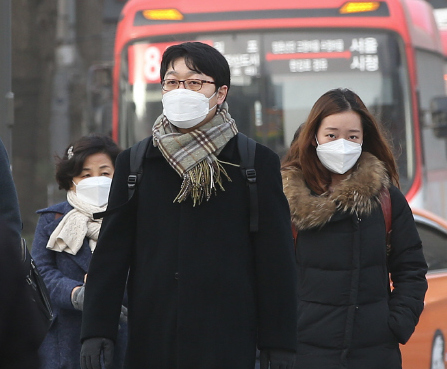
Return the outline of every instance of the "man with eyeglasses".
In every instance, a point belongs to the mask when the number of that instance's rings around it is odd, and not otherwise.
[[[128,197],[127,180],[130,170],[130,150],[126,150],[118,157],[109,200],[109,208],[120,208],[104,218],[100,235],[88,273],[83,313],[81,365],[83,369],[100,369],[103,356],[106,369],[110,368],[124,289],[127,280],[129,341],[127,355],[127,368],[186,369],[253,369],[255,364],[256,343],[261,351],[261,369],[292,369],[295,357],[296,337],[296,275],[288,204],[283,194],[278,156],[266,147],[256,144],[255,168],[257,176],[259,231],[250,233],[249,218],[249,194],[246,181],[241,172],[236,123],[231,117],[226,99],[230,86],[230,70],[226,59],[214,47],[198,42],[189,42],[169,47],[163,55],[160,69],[163,113],[155,122],[143,166],[143,174],[135,195],[124,207]]]

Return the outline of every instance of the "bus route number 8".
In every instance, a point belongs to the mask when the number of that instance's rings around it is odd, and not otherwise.
[[[150,46],[145,50],[144,55],[144,74],[146,79],[150,82],[155,82],[159,81],[160,76],[159,74],[160,70],[161,58],[161,52],[158,48],[154,46]]]

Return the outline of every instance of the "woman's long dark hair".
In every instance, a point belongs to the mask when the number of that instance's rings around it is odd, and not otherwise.
[[[352,91],[348,89],[333,89],[322,95],[316,102],[312,108],[309,115],[298,136],[292,143],[282,162],[282,168],[291,167],[298,167],[303,173],[304,178],[309,187],[318,194],[324,193],[328,188],[331,182],[331,173],[321,163],[316,154],[315,141],[315,137],[323,119],[331,115],[348,111],[352,111],[356,113],[360,116],[363,130],[363,140],[362,151],[369,152],[383,162],[390,178],[393,184],[399,187],[399,178],[396,161],[394,157],[390,143],[387,139],[383,128],[367,109],[360,97]]]

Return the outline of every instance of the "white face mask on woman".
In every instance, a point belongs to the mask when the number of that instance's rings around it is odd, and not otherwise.
[[[186,129],[192,128],[203,121],[211,110],[215,108],[217,104],[210,108],[209,107],[209,100],[217,93],[215,92],[209,99],[201,93],[185,89],[175,89],[177,90],[170,91],[164,94],[162,98],[163,109],[163,113],[172,124],[179,128]]]
[[[98,207],[102,207],[108,203],[108,198],[110,190],[112,179],[108,177],[104,176],[96,176],[83,179],[77,185],[73,182],[76,187],[76,194],[79,199],[87,203]]]
[[[354,166],[361,154],[362,150],[362,145],[354,142],[343,139],[339,139],[325,143],[320,145],[316,138],[317,145],[318,145],[316,149],[317,155],[321,163],[330,171],[334,173],[343,174],[345,173]]]

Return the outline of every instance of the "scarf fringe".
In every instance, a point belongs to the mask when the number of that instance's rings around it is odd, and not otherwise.
[[[184,202],[190,194],[193,201],[193,206],[200,205],[204,199],[209,200],[213,193],[217,195],[218,187],[224,192],[223,183],[225,176],[230,182],[231,180],[221,163],[228,164],[217,159],[217,157],[228,142],[238,133],[237,126],[228,111],[228,106],[225,101],[219,108],[215,116],[208,122],[198,129],[188,133],[180,133],[163,114],[158,118],[153,127],[154,146],[158,147],[164,157],[171,166],[179,175],[182,179],[180,191],[173,202]]]
[[[216,184],[219,186],[220,190],[225,191],[223,185],[223,177],[227,178],[227,180],[231,182],[231,180],[221,162],[216,158],[211,158],[208,156],[188,171],[184,173],[183,180],[180,191],[173,202],[181,203],[187,199],[190,194],[193,201],[193,206],[200,205],[205,198],[207,202],[213,193],[216,195],[217,191]]]

